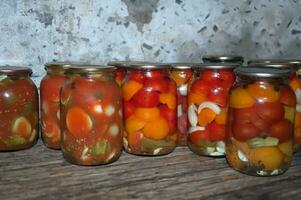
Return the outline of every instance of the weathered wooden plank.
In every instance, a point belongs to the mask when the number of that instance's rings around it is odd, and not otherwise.
[[[78,199],[94,199],[100,197],[104,199],[118,198],[141,199],[165,198],[166,199],[185,199],[205,197],[208,198],[241,198],[241,193],[245,193],[249,196],[254,198],[269,195],[266,197],[298,197],[301,189],[301,154],[297,154],[291,168],[283,175],[275,177],[264,178],[258,177],[252,177],[239,173],[228,167],[224,158],[217,159],[206,157],[200,157],[192,153],[186,148],[178,148],[172,153],[168,155],[160,157],[143,157],[130,155],[124,152],[118,161],[108,165],[92,167],[87,167],[72,165],[64,160],[60,151],[49,150],[39,142],[35,147],[24,151],[5,153],[0,153],[0,191],[1,199],[63,199],[67,198]],[[289,186],[286,189],[282,185]]]

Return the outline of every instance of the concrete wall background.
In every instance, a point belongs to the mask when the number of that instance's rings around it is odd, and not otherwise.
[[[126,60],[130,59],[166,62],[199,62],[203,54],[239,54],[248,58],[301,58],[301,1],[295,0],[184,0],[83,0],[0,0],[0,64],[20,64],[32,67],[35,75],[35,80],[38,84],[44,73],[43,64],[52,60],[61,61],[67,60],[100,63],[105,63],[111,60]]]

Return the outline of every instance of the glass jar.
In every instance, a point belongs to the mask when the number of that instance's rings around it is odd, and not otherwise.
[[[64,83],[66,78],[64,74],[65,70],[70,67],[70,63],[58,62],[54,62],[52,63],[48,63],[44,66],[47,73],[45,77],[42,80],[40,84],[40,93],[41,115],[41,126],[42,130],[41,134],[44,144],[48,147],[54,149],[61,149],[61,141],[60,118],[60,91]]]
[[[175,63],[170,65],[172,66],[170,74],[171,77],[175,82],[177,86],[177,145],[180,146],[186,146],[187,144],[187,139],[188,121],[188,117],[187,113],[188,109],[187,100],[188,90],[188,86],[193,76],[193,70],[191,65],[189,64],[179,63]]]
[[[108,65],[113,66],[117,67],[116,68],[115,73],[115,80],[119,86],[123,86],[122,85],[125,79],[126,75],[126,69],[129,65],[129,61],[111,61],[113,62],[109,62]]]
[[[30,78],[32,71],[30,68],[24,67],[12,67],[0,67],[0,151],[10,151],[26,149],[33,146],[36,142],[38,138],[38,133],[39,129],[38,124],[38,95],[37,88],[34,83]]]
[[[125,132],[124,133],[124,147],[127,152],[138,155],[162,155],[167,154],[173,151],[176,145],[177,114],[176,91],[177,91],[175,82],[169,78],[169,65],[150,63],[136,63],[131,65],[128,69],[127,77],[122,87],[123,97],[123,112]]]
[[[122,134],[123,130],[122,121],[121,92],[120,87],[115,83],[114,74],[115,67],[108,66],[88,65],[73,65],[66,70],[67,79],[61,91],[61,120],[62,142],[62,148],[64,156],[71,163],[82,165],[93,165],[106,164],[114,161],[118,159],[121,153],[122,147]]]
[[[252,60],[248,61],[248,64],[252,66],[260,65],[265,67],[276,68],[287,69],[291,69],[292,71],[292,75],[291,73],[289,84],[294,91],[296,96],[297,102],[296,107],[296,111],[294,125],[294,151],[295,153],[299,151],[300,151],[301,147],[301,76],[300,78],[301,70],[301,60],[283,60],[269,59],[265,60],[263,59],[259,59],[257,60]]]
[[[188,99],[188,116],[189,126],[187,142],[190,150],[199,155],[213,156],[214,157],[224,156],[225,152],[225,140],[227,116],[228,100],[228,93],[235,81],[235,75],[233,71],[234,68],[240,66],[237,64],[217,64],[210,63],[196,66],[196,70],[198,73],[193,81],[189,90]]]
[[[293,127],[295,111],[296,98],[294,93],[287,83],[290,74],[290,70],[278,69],[272,68],[256,67],[250,68],[247,67],[243,68],[237,68],[235,71],[238,77],[237,84],[230,90],[230,101],[229,106],[227,135],[226,142],[226,158],[231,167],[245,174],[257,176],[271,176],[283,173],[288,169],[292,161],[293,141]]]
[[[242,65],[244,61],[244,58],[242,56],[236,55],[206,55],[202,57],[203,62],[206,63],[234,63]]]

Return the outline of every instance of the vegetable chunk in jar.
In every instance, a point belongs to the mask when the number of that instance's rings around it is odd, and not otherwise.
[[[52,63],[48,63],[44,66],[47,72],[46,76],[42,80],[40,85],[41,123],[42,132],[41,134],[44,144],[48,147],[54,149],[61,149],[61,141],[60,118],[60,91],[64,83],[66,78],[64,72],[69,66],[70,68],[70,63],[56,62]]]
[[[238,77],[237,84],[230,90],[230,96],[227,134],[226,143],[226,158],[231,167],[245,174],[257,176],[271,176],[283,173],[288,169],[292,161],[293,141],[293,128],[296,100],[295,94],[285,81],[288,81],[290,70],[286,70],[258,67],[247,67],[243,68],[237,68],[235,71]]]
[[[296,96],[297,101],[296,108],[296,112],[294,124],[294,152],[296,152],[300,151],[301,147],[301,81],[300,77],[301,71],[301,60],[280,60],[270,59],[266,60],[260,59],[262,60],[251,60],[247,62],[251,64],[252,65],[262,65],[265,67],[287,69],[291,69],[292,73],[290,77],[289,85],[293,90]]]
[[[124,133],[124,147],[127,152],[138,155],[160,155],[167,154],[173,151],[176,145],[177,114],[176,91],[176,85],[174,81],[169,78],[169,66],[167,65],[151,63],[139,63],[130,65],[128,71],[128,75],[125,82],[122,87],[123,97],[123,112],[125,132]]]
[[[123,83],[125,79],[127,71],[126,69],[130,64],[130,62],[128,61],[113,61],[108,63],[109,66],[114,66],[116,67],[115,74],[115,79],[116,83],[120,86],[122,86]]]
[[[187,97],[188,93],[188,87],[193,76],[193,69],[191,65],[189,64],[179,63],[175,63],[170,65],[172,66],[171,70],[170,75],[172,79],[176,82],[177,88],[177,145],[180,146],[186,146],[187,144],[187,139],[188,121],[188,117],[187,113],[188,109]]]
[[[187,140],[189,148],[196,154],[216,157],[217,156],[224,156],[225,152],[225,139],[227,118],[228,100],[228,93],[235,81],[235,75],[233,71],[234,68],[240,66],[237,64],[228,64],[210,63],[208,64],[198,65],[195,70],[198,74],[190,86],[188,97],[188,113],[189,127]]]
[[[204,63],[231,63],[238,64],[242,65],[244,61],[244,58],[242,56],[236,55],[206,55],[202,57],[202,59]]]
[[[30,68],[24,67],[0,67],[0,151],[10,151],[26,149],[33,146],[36,142],[38,138],[38,129],[39,131],[38,122],[39,117],[38,114],[38,93],[35,85],[29,76],[32,72]]]
[[[120,88],[116,83],[114,79],[114,73],[115,67],[92,65],[85,65],[77,66],[73,65],[66,70],[67,80],[61,91],[61,119],[62,141],[62,148],[64,156],[71,163],[82,165],[93,165],[106,164],[114,161],[118,159],[121,153],[122,147],[122,135],[123,129],[122,123],[121,92]]]

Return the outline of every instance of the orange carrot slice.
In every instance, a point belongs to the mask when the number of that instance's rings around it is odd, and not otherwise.
[[[93,125],[92,121],[89,115],[82,109],[78,107],[73,107],[69,109],[67,113],[66,120],[67,127],[68,129],[74,136],[79,137],[87,135],[91,130]]]
[[[29,120],[22,116],[20,117],[19,117],[15,120],[12,128],[12,132],[15,134],[17,134],[23,137],[24,138],[28,139],[31,135],[32,127]]]

